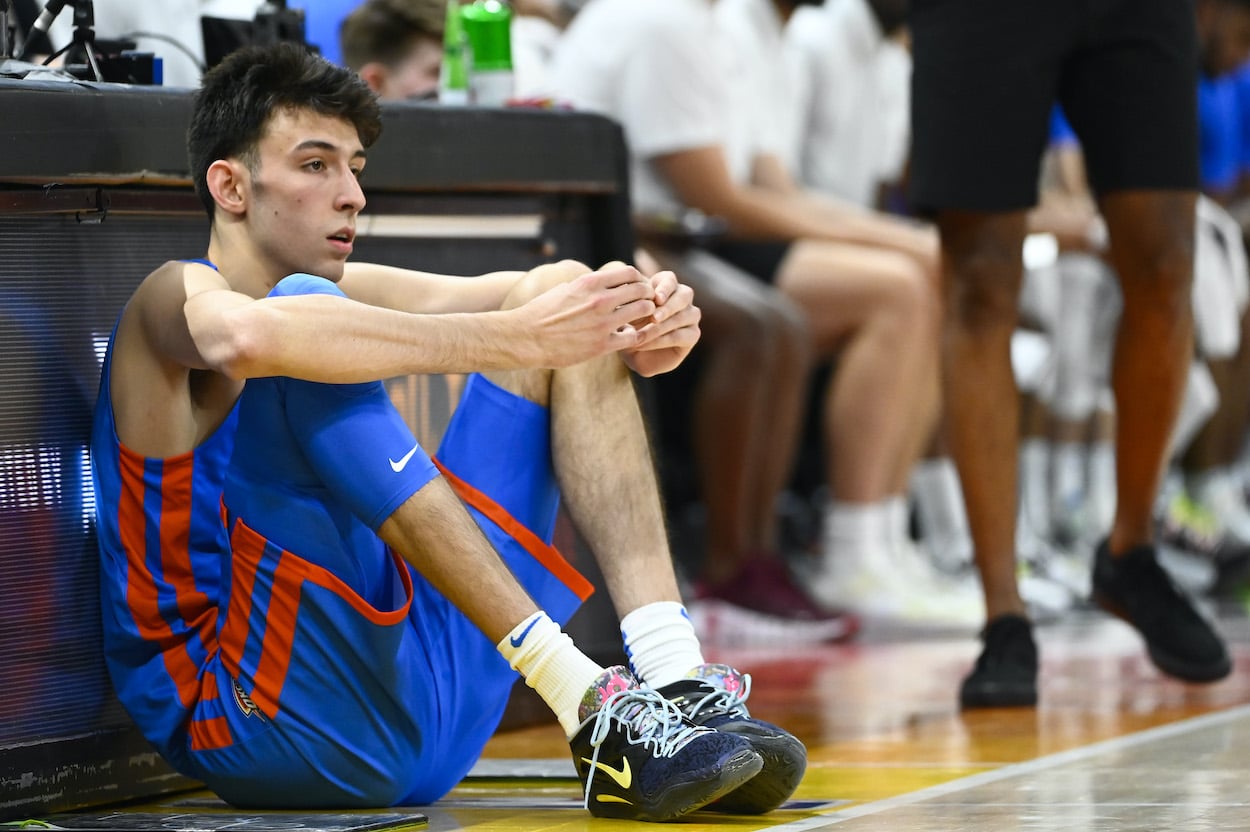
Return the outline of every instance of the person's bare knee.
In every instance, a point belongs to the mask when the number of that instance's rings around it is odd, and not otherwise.
[[[1024,231],[1023,215],[1012,214],[1003,216],[961,215],[941,218],[940,225],[947,257],[944,278],[946,314],[959,329],[977,335],[1009,333],[1014,330],[1017,318],[1018,297],[1023,271],[1022,246]]]
[[[553,263],[540,265],[531,270],[516,283],[504,300],[501,308],[508,309],[518,307],[556,286],[573,280],[594,270],[579,261],[567,259]]]
[[[1179,320],[1184,318],[1191,306],[1192,267],[1194,255],[1193,193],[1187,192],[1161,192],[1143,191],[1112,194],[1103,198],[1102,205],[1111,237],[1111,255],[1124,293],[1125,315],[1131,315],[1136,309]]]

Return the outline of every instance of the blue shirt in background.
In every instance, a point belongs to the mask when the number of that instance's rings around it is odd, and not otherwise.
[[[309,43],[316,46],[324,57],[336,64],[343,64],[339,41],[339,26],[349,13],[362,4],[361,0],[296,0],[288,5],[293,8],[303,8],[305,15],[306,38]]]
[[[1243,147],[1243,116],[1238,94],[1238,83],[1233,75],[1214,78],[1202,77],[1199,82],[1198,93],[1201,180],[1203,191],[1215,193],[1226,192],[1235,187],[1241,174],[1246,153]]]

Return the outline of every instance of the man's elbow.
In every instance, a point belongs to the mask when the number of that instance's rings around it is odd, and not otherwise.
[[[270,340],[266,335],[264,325],[236,325],[227,327],[225,332],[215,340],[205,355],[210,368],[235,381],[272,374],[269,369],[273,362],[269,360],[272,350]]]

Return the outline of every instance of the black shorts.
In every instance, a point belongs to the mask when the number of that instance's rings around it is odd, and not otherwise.
[[[792,244],[788,241],[756,240],[738,240],[721,238],[709,244],[706,248],[709,253],[748,273],[767,284],[774,284],[777,273]]]
[[[930,214],[938,210],[1005,211],[1026,209],[1036,203],[1040,158],[1046,145],[1052,105],[1058,100],[1081,140],[1092,186],[1098,194],[1127,189],[1196,189],[1199,184],[1197,106],[1198,63],[1194,0],[911,0],[911,28],[913,41],[911,201],[918,211]]]

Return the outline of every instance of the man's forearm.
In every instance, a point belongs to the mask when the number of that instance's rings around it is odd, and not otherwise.
[[[224,371],[230,376],[242,378],[278,375],[325,383],[353,383],[409,374],[466,372],[534,366],[541,358],[518,316],[509,312],[461,313],[442,315],[418,315],[372,306],[336,296],[312,295],[269,299],[236,310],[231,324],[246,333]]]

